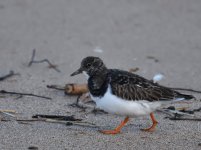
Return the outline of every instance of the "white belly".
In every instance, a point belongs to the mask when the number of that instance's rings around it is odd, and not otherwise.
[[[145,100],[133,101],[128,100],[124,100],[116,96],[111,94],[111,87],[109,86],[104,96],[100,98],[101,97],[93,97],[91,94],[92,101],[93,99],[96,103],[97,108],[99,108],[109,113],[126,116],[140,116],[147,115],[154,111],[161,106],[161,103],[159,102],[149,102]]]

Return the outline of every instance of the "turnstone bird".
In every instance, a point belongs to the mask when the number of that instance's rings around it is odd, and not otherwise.
[[[115,69],[108,69],[100,58],[90,56],[83,59],[80,68],[70,75],[73,76],[78,74],[83,73],[87,76],[89,92],[92,99],[96,104],[97,108],[99,108],[109,113],[118,115],[125,116],[124,122],[123,120],[120,125],[113,130],[104,130],[100,132],[107,134],[115,134],[119,133],[123,126],[128,122],[130,117],[135,117],[139,116],[150,115],[152,122],[152,126],[146,129],[141,130],[148,131],[153,131],[158,123],[155,118],[153,112],[165,104],[169,104],[170,102],[174,102],[184,100],[188,100],[194,98],[192,95],[188,95],[182,94],[167,87],[158,84],[144,78],[140,76],[126,71]]]

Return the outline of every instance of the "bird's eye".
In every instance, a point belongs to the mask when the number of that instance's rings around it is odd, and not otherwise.
[[[87,67],[90,67],[92,65],[89,63],[88,62]]]

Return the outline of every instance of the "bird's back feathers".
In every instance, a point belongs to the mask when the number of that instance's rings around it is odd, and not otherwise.
[[[121,98],[128,100],[145,100],[152,101],[165,100],[169,100],[181,98],[186,99],[192,99],[193,97],[194,96],[182,94],[169,88],[165,87],[146,79],[138,75],[125,71],[114,69],[110,69],[108,75],[109,81],[112,89],[112,93]]]

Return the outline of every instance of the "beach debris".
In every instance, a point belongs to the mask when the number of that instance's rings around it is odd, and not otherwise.
[[[51,68],[58,72],[62,72],[57,68],[57,65],[52,64],[48,59],[38,60],[33,60],[35,59],[35,55],[36,51],[37,50],[33,49],[32,56],[30,61],[28,65],[29,68],[33,63],[44,63],[44,62],[48,63],[49,67],[50,68]]]
[[[65,90],[65,86],[57,85],[48,85],[45,87],[49,88],[63,91]]]
[[[70,95],[80,95],[88,92],[89,91],[88,88],[87,84],[83,84],[69,83],[71,84],[66,84],[65,87],[65,94]]]
[[[173,106],[169,106],[168,108],[165,108],[158,111],[164,112],[162,111],[167,112],[165,113],[170,115],[168,116],[175,117],[179,117],[187,115],[188,116],[194,116],[192,114],[186,113],[181,111],[177,109]]]
[[[131,68],[130,67],[129,72],[133,73],[138,71],[140,69],[137,67],[135,68]]]
[[[164,78],[164,75],[160,73],[156,74],[155,74],[153,78],[153,82],[156,83],[160,81]]]
[[[171,120],[182,120],[195,121],[201,121],[201,118],[181,118],[175,117],[177,118],[173,117],[168,118]]]
[[[94,52],[99,53],[103,53],[103,50],[99,47],[95,47]]]
[[[93,123],[84,121],[81,120],[83,119],[78,119],[73,117],[75,116],[65,116],[49,115],[43,115],[39,114],[41,115],[35,115],[31,117],[34,119],[17,119],[16,121],[20,122],[18,123],[33,122],[40,121],[52,123],[58,123],[68,125],[66,126],[73,125],[84,126],[95,127],[99,127],[97,126]]]
[[[38,115],[33,115],[32,118],[36,118],[40,119],[38,118],[52,119],[56,120],[71,121],[80,121],[83,119],[78,119],[73,116],[68,116],[54,115],[48,115],[36,114]]]
[[[16,111],[15,110],[5,109],[0,109],[0,113],[1,112],[5,113],[3,112],[8,113],[16,113]]]
[[[197,112],[201,111],[201,107],[196,109],[190,110],[185,109],[187,108],[181,108],[180,111],[185,113],[194,114],[196,112]]]
[[[13,92],[2,90],[0,90],[0,94],[7,94],[14,95],[27,96],[37,97],[45,99],[51,100],[52,98],[44,96],[42,96],[30,93],[25,93],[17,92]]]
[[[36,146],[30,146],[29,145],[28,150],[37,150],[40,149]]]
[[[173,107],[175,106],[170,106],[170,107],[158,110],[156,111],[162,112],[169,115],[168,117],[165,117],[171,120],[182,120],[197,121],[201,121],[201,118],[196,117],[194,114],[196,112],[201,111],[201,107],[197,109],[187,110],[187,108],[186,107],[178,108]]]
[[[12,70],[11,69],[9,73],[5,75],[0,77],[0,81],[2,81],[6,79],[15,75],[21,75],[18,73],[16,73]]]
[[[11,119],[4,119],[8,117],[16,118],[16,114],[15,116],[16,112],[15,110],[4,109],[0,109],[0,114],[3,114],[1,115],[0,116],[0,121],[8,121]]]
[[[147,59],[151,59],[155,61],[153,62],[159,62],[159,61],[156,57],[152,56],[147,56]]]

